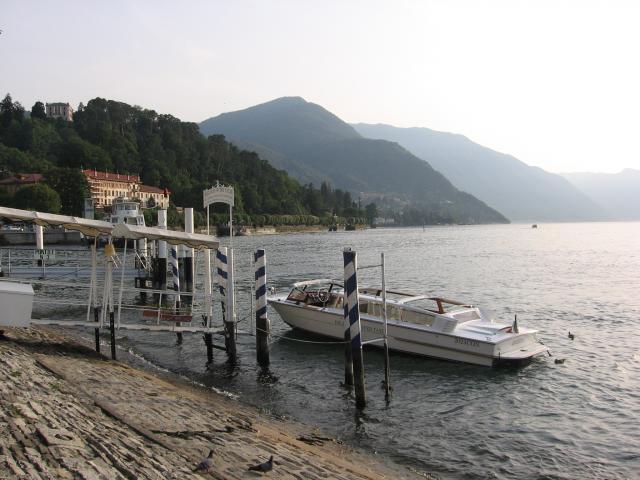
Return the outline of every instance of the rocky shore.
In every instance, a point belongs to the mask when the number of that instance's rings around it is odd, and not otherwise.
[[[424,478],[408,470],[383,463],[374,457],[355,450],[306,427],[289,422],[278,421],[226,397],[177,382],[170,382],[124,364],[108,360],[82,345],[44,329],[7,329],[0,341],[0,479],[153,479],[204,478],[235,479],[265,477],[301,479],[351,479]],[[247,470],[248,466],[265,461],[272,454],[275,460],[273,471],[264,474]],[[194,473],[194,468],[210,449],[214,451],[212,467],[208,472]]]

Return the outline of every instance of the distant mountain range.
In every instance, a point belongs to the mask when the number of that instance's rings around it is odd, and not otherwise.
[[[640,170],[626,169],[616,174],[600,173],[565,173],[561,175],[601,206],[612,219],[621,220],[640,220]]]
[[[468,193],[459,190],[429,164],[394,142],[365,138],[350,125],[320,106],[306,101],[299,97],[285,97],[239,111],[227,113],[203,121],[199,127],[204,135],[221,134],[242,148],[255,151],[277,168],[283,169],[303,182],[318,185],[328,181],[333,187],[351,191],[363,199],[363,203],[374,200],[380,206],[400,208],[419,209],[435,218],[450,218],[462,223],[487,223],[508,221],[503,215]]]
[[[380,124],[361,124],[352,125],[363,137],[393,141],[427,162],[451,181],[454,186],[475,196],[513,221],[539,222],[544,221],[583,221],[608,219],[607,213],[586,190],[581,191],[560,175],[550,173],[536,167],[529,166],[512,156],[500,153],[475,143],[461,135],[441,132],[423,128],[401,128]]]

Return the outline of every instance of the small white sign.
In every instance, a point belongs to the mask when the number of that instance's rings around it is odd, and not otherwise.
[[[46,249],[48,250],[35,250],[34,253],[34,259],[37,260],[55,260],[56,256],[56,250],[50,249]]]
[[[218,181],[215,186],[203,191],[203,203],[205,208],[210,205],[214,203],[224,203],[234,207],[234,187],[228,186],[220,185]]]

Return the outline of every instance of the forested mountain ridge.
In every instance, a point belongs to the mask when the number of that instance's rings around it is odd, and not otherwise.
[[[171,190],[174,205],[202,208],[202,191],[218,181],[234,185],[236,192],[236,213],[260,216],[277,214],[297,216],[292,222],[306,223],[302,216],[325,216],[364,217],[365,211],[354,202],[349,193],[326,185],[320,189],[302,185],[252,152],[239,149],[220,135],[204,137],[195,123],[183,122],[172,116],[117,101],[95,98],[79,108],[71,122],[46,118],[42,102],[36,102],[29,116],[25,115],[24,108],[7,95],[0,105],[0,174],[3,178],[20,172],[37,172],[45,174],[45,185],[51,186],[60,196],[62,213],[81,214],[83,197],[86,193],[86,184],[80,168],[141,175],[142,183]],[[0,204],[8,204],[13,200],[3,195]],[[67,191],[59,187],[63,182]]]
[[[304,181],[318,183],[329,180],[332,184],[368,199],[374,198],[390,210],[405,216],[404,223],[477,223],[508,222],[505,217],[474,197],[455,188],[447,179],[425,162],[393,142],[365,139],[351,126],[320,106],[306,101],[299,97],[284,97],[239,111],[226,113],[203,121],[199,127],[204,134],[223,134],[232,141],[258,151],[280,168],[284,168],[292,175]]]
[[[373,139],[383,139],[396,142],[432,166],[447,177],[455,186],[476,196],[514,221],[579,221],[607,219],[607,214],[594,201],[559,175],[553,174],[536,167],[529,166],[512,156],[495,151],[475,143],[461,135],[436,131],[426,128],[400,128],[389,125],[360,123],[352,126],[364,136]]]

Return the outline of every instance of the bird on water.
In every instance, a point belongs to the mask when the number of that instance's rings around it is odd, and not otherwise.
[[[212,460],[214,452],[215,451],[211,450],[210,451],[207,457],[203,459],[202,460],[195,468],[193,471],[196,472],[209,472],[213,465]]]
[[[264,472],[268,472],[272,470],[273,466],[273,455],[271,455],[268,461],[262,463],[257,465],[251,466],[250,466],[248,470],[251,471]]]
[[[568,338],[571,340],[574,340],[575,336],[576,335],[572,334],[569,330],[568,334]]]
[[[565,359],[558,359],[558,358],[554,360],[554,363],[557,364],[563,364],[565,363]]]

